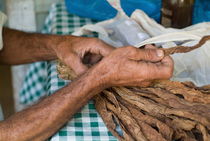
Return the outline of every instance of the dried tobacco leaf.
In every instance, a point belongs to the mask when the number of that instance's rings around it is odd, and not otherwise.
[[[209,39],[210,41],[210,36],[204,36],[199,42],[199,43],[191,47],[183,46],[178,46],[170,48],[164,49],[163,48],[165,55],[166,56],[171,55],[175,53],[186,53],[198,48],[205,44]]]
[[[98,111],[110,132],[120,140],[125,141],[172,141],[176,140],[189,141],[210,141],[210,85],[201,87],[197,87],[191,82],[175,82],[167,80],[154,81],[154,83],[150,86],[145,88],[137,87],[113,87],[103,91],[101,94],[95,96],[94,98],[96,110]],[[208,40],[210,39],[210,36],[204,36],[198,44],[192,47],[185,47],[181,46],[165,49],[164,48],[165,56],[176,53],[185,53],[200,47]],[[70,80],[76,78],[75,73],[63,63],[59,62],[57,66],[59,77]],[[119,125],[123,133],[121,135],[116,129]]]

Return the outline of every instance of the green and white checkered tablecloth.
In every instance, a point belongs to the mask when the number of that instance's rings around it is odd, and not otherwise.
[[[94,106],[93,101],[90,102],[82,108],[80,112],[76,113],[73,117],[65,126],[48,140],[55,141],[93,141],[91,140],[100,141],[105,141],[110,140],[114,141],[118,140],[108,131],[100,116],[97,112]],[[51,61],[49,62],[38,62],[30,65],[29,70],[24,81],[23,87],[20,93],[20,103],[27,105],[32,104],[40,99],[41,97],[51,95],[57,90],[65,86],[69,82],[62,80],[57,77],[56,66],[56,61]],[[78,28],[86,24],[93,23],[97,22],[87,18],[83,18],[70,14],[66,13],[66,8],[64,3],[58,3],[53,5],[47,18],[43,32],[45,33],[60,34],[70,34]]]

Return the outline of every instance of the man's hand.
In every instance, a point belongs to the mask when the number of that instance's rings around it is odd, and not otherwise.
[[[3,27],[3,39],[4,45],[3,50],[0,51],[0,64],[6,64],[13,65],[29,63],[39,61],[43,61],[54,60],[58,58],[60,59],[73,69],[77,74],[81,74],[85,72],[88,68],[82,62],[83,57],[88,54],[89,62],[96,62],[108,54],[113,50],[113,47],[96,38],[80,37],[68,35],[51,35],[35,33],[28,33],[12,29],[7,28]],[[90,58],[90,54],[92,54],[91,56]]]
[[[173,72],[173,61],[169,56],[165,57],[163,51],[159,49],[148,47],[150,48],[143,49],[139,49],[132,47],[123,47],[125,48],[120,48],[115,50],[109,55],[106,57],[99,63],[95,66],[94,70],[93,70],[96,75],[101,79],[101,83],[106,86],[144,86],[149,84],[152,80],[159,79],[168,79],[172,76]]]
[[[74,70],[77,75],[80,75],[84,73],[89,68],[85,65],[85,61],[86,61],[93,64],[96,62],[97,62],[105,56],[109,55],[114,49],[113,47],[100,40],[96,38],[81,37],[71,36],[63,36],[63,39],[59,41],[58,45],[54,46],[53,48],[55,51],[59,59],[60,59],[66,64]]]

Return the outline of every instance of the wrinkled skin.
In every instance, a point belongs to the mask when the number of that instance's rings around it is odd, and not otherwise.
[[[103,59],[100,63],[96,65],[97,71],[100,75],[100,76],[104,77],[105,84],[109,85],[110,86],[143,86],[148,85],[151,80],[160,79],[168,79],[172,76],[173,70],[173,61],[169,56],[165,57],[162,51],[154,48],[139,49],[132,47],[123,47],[125,48],[120,48],[115,50],[109,55]],[[158,57],[158,53],[159,51],[159,55]]]
[[[79,76],[77,79],[63,88],[57,91],[52,95],[31,106],[20,112],[16,113],[9,118],[0,122],[0,141],[10,140],[15,141],[34,141],[46,140],[62,127],[70,118],[94,96],[102,91],[106,88],[112,86],[143,86],[148,85],[151,80],[158,79],[167,79],[172,76],[173,62],[170,57],[164,57],[163,52],[157,54],[158,50],[150,46],[146,49],[137,49],[133,47],[126,47],[117,49],[95,38],[77,37],[69,35],[60,36],[58,35],[48,35],[33,33],[27,33],[15,30],[4,28],[3,31],[3,36],[4,48],[0,52],[0,64],[14,65],[34,62],[38,61],[60,59],[73,69]],[[90,68],[82,62],[83,62],[85,55],[88,59],[86,61],[93,65],[96,64]]]
[[[168,79],[172,76],[173,70],[173,60],[168,56],[164,57],[164,52],[155,48],[155,47],[151,45],[147,45],[145,49],[138,49],[130,46],[116,49],[100,40],[93,38],[84,38],[84,40],[75,39],[76,44],[70,45],[69,46],[69,42],[63,42],[56,48],[56,52],[58,52],[58,57],[66,64],[71,68],[72,68],[77,75],[81,75],[88,70],[88,66],[82,63],[82,59],[84,58],[85,54],[90,53],[87,63],[94,64],[100,60],[104,57],[101,62],[94,66],[98,70],[94,72],[100,75],[98,76],[101,77],[104,84],[108,86],[114,85],[138,86],[147,86],[151,80],[160,79]],[[159,52],[159,57],[158,54],[158,50]]]
[[[88,68],[87,66],[83,64],[82,59],[86,56],[84,55],[89,54],[90,60],[87,62],[96,62],[101,59],[101,58],[110,54],[114,49],[115,48],[111,46],[100,40],[96,38],[78,37],[71,37],[71,39],[70,40],[68,36],[61,40],[65,40],[64,41],[59,43],[58,46],[56,46],[53,48],[55,51],[59,59],[61,60],[70,67],[79,75],[83,74],[84,72],[88,70]]]

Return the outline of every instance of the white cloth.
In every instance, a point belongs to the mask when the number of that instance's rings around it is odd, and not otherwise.
[[[3,26],[5,23],[7,18],[5,14],[0,11],[0,51],[3,47],[3,43],[2,34],[2,30]]]
[[[128,45],[132,45],[136,47],[140,47],[147,44],[155,44],[164,48],[169,48],[178,45],[194,46],[203,36],[210,35],[210,22],[196,24],[183,29],[167,28],[164,27],[152,19],[147,16],[143,11],[138,9],[134,11],[130,17],[126,16],[125,12],[124,12],[120,5],[120,0],[107,0],[112,6],[118,10],[118,14],[115,18],[94,24],[90,25],[86,25],[71,34],[78,36],[84,35],[90,32],[95,32],[99,34],[99,38],[112,45],[118,47]],[[185,54],[177,54],[171,55],[175,63],[174,68],[174,74],[172,80],[179,81],[191,81],[198,86],[201,86],[210,84],[210,74],[209,76],[210,68],[210,41],[208,41],[203,47],[190,52]]]

